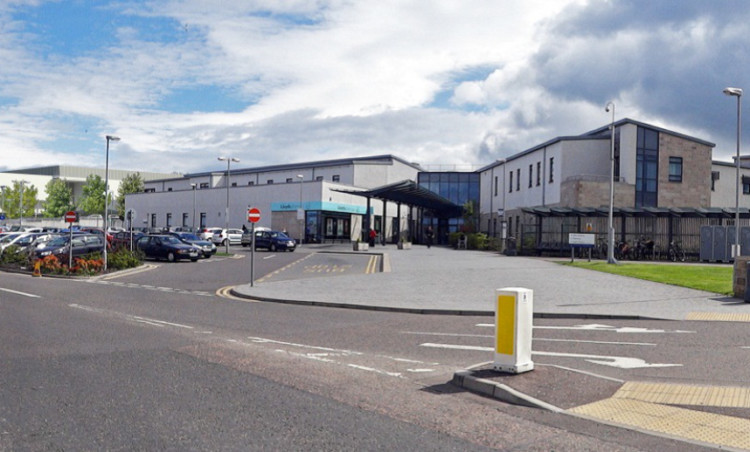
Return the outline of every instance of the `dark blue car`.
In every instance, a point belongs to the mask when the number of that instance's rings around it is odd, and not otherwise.
[[[285,233],[278,231],[257,231],[255,234],[255,248],[265,248],[271,251],[284,250],[292,252],[296,249],[296,241],[285,234]]]

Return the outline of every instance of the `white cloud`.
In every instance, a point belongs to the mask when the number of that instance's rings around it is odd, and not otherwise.
[[[748,56],[744,45],[750,7],[743,7],[739,13],[698,1],[683,1],[677,9],[644,0],[624,0],[620,2],[485,0],[467,3],[450,0],[429,2],[396,0],[266,1],[229,2],[219,7],[210,0],[153,1],[109,4],[113,17],[112,39],[100,48],[72,56],[45,53],[40,37],[10,14],[20,3],[0,8],[0,58],[9,63],[0,66],[0,167],[12,168],[78,161],[100,166],[104,134],[121,135],[111,166],[187,172],[216,169],[215,155],[236,153],[247,166],[358,155],[390,153],[425,164],[485,164],[556,136],[581,133],[609,122],[603,104],[614,99],[618,114],[668,127],[706,139],[731,141],[734,115],[729,100],[721,97],[721,87],[747,82]],[[234,104],[234,108],[208,107],[213,99],[202,99],[206,111],[172,110],[168,101],[180,102],[183,90],[199,92],[201,87],[219,87]]]

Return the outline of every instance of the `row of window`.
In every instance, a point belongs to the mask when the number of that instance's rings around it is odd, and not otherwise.
[[[534,164],[528,164],[528,188],[532,188],[534,185],[539,186],[541,185],[542,177],[542,162],[538,161],[535,166]],[[549,157],[549,174],[548,183],[554,183],[554,157]],[[520,191],[521,183],[521,169],[519,168],[515,170],[515,191]],[[514,171],[509,171],[509,187],[508,192],[511,193],[514,191]],[[498,179],[496,175],[495,180],[495,197],[498,193]],[[534,167],[536,167],[536,177],[534,174]]]
[[[195,188],[202,189],[209,189],[209,182],[202,182]],[[340,182],[340,175],[332,175],[332,182]],[[157,190],[154,188],[147,188],[143,190],[146,193],[152,193]],[[324,181],[324,176],[317,176],[314,181]],[[266,182],[267,185],[271,185],[274,184],[274,179],[268,179]],[[294,183],[294,178],[286,178],[286,183]],[[248,181],[248,186],[255,186],[255,181]],[[231,187],[236,187],[238,186],[236,182],[232,182]],[[166,189],[169,192],[173,191],[172,186]]]

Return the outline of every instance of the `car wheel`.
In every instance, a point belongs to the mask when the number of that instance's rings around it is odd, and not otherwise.
[[[247,247],[248,245],[249,244],[243,243],[242,242],[242,247]]]
[[[275,244],[271,244],[269,248],[270,251],[272,252],[276,252],[277,250],[277,248]]]
[[[221,242],[221,246],[226,246],[227,244],[227,240],[225,239]]]
[[[193,262],[197,262],[198,260],[198,258],[191,258],[192,263]]]
[[[167,260],[170,262],[174,262],[175,260],[175,254],[173,252],[169,252],[167,256]]]

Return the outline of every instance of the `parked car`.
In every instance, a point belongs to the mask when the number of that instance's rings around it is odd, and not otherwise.
[[[230,245],[235,244],[241,244],[241,239],[243,232],[241,229],[219,229],[219,231],[214,233],[212,237],[212,242],[218,245],[226,245],[227,239]]]
[[[244,230],[244,231],[241,238],[241,245],[244,247],[250,246],[252,241],[252,232],[249,228],[248,230]],[[255,227],[254,229],[256,233],[262,231],[271,231],[271,229],[266,227]]]
[[[296,249],[296,241],[285,234],[285,233],[278,231],[256,231],[255,236],[255,248],[265,248],[271,251],[284,250],[292,252]]]
[[[131,235],[131,231],[121,231],[114,234],[111,244],[112,248],[115,249],[122,247],[130,247]],[[132,239],[134,244],[140,237],[145,235],[143,232],[134,230],[132,233]]]
[[[202,241],[203,240],[212,241],[213,239],[213,235],[216,233],[220,233],[222,229],[223,228],[217,227],[208,227],[210,228],[206,228],[200,229],[200,233],[198,235]]]
[[[168,235],[147,235],[138,239],[135,246],[144,253],[146,257],[156,259],[166,259],[171,262],[183,259],[189,259],[194,262],[198,260],[199,256],[199,251],[195,246],[184,243],[174,236]]]
[[[190,232],[173,232],[169,234],[174,236],[186,243],[191,244],[199,249],[201,257],[206,258],[210,257],[217,252],[217,248],[215,244],[210,241],[202,240],[196,235]]]
[[[99,235],[91,234],[74,234],[72,238],[72,252],[73,256],[83,256],[88,254],[101,252],[104,244],[102,239]],[[50,255],[54,255],[63,260],[70,252],[70,245],[71,239],[69,235],[65,234],[53,238],[47,242],[41,247],[37,247],[34,252],[39,259]]]

